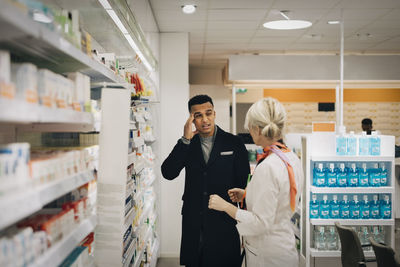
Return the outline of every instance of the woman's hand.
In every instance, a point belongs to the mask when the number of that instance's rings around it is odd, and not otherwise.
[[[232,202],[241,202],[243,199],[243,195],[244,197],[245,190],[240,188],[235,188],[228,190],[228,194]]]
[[[219,196],[215,194],[214,195],[210,195],[209,202],[209,206],[208,204],[209,209],[213,209],[219,211],[226,211],[228,206],[229,206],[229,203]]]

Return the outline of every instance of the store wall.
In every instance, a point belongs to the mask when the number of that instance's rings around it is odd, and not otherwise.
[[[229,80],[235,81],[240,80],[339,80],[340,59],[338,55],[266,55],[262,56],[248,55],[234,55],[229,57]],[[400,80],[400,55],[346,55],[344,58],[344,80]]]
[[[161,129],[161,151],[160,156],[163,161],[166,158],[182,135],[184,125],[187,119],[187,102],[189,98],[188,66],[189,44],[188,33],[161,33],[160,38],[160,73]],[[160,219],[161,231],[161,257],[179,257],[181,230],[181,217],[182,197],[184,185],[184,169],[177,178],[172,181],[162,179],[161,184]],[[172,62],[174,67],[171,67]]]
[[[374,129],[378,130],[383,134],[396,136],[396,143],[400,145],[400,82],[388,84],[384,83],[380,84],[374,83],[370,85],[353,83],[350,87],[358,89],[349,89],[351,95],[347,96],[345,87],[345,92],[343,112],[344,125],[346,126],[346,131],[355,131],[356,133],[361,131],[361,119],[368,117],[373,120]],[[287,89],[291,86],[294,87],[297,85],[286,85],[286,88],[274,89],[276,88],[264,88],[250,89],[244,94],[237,95],[238,108],[237,117],[237,123],[238,133],[243,132],[244,114],[247,110],[250,104],[265,96],[271,96],[276,98],[284,104],[288,116],[287,125],[287,132],[292,133],[311,133],[312,122],[319,121],[336,121],[336,112],[326,112],[318,111],[318,102],[335,102],[333,89],[316,89],[314,84],[310,82],[306,90],[304,84],[299,88]],[[319,88],[324,86],[318,83]],[[266,82],[264,87],[269,87]],[[375,89],[381,87],[381,89]]]
[[[189,83],[192,85],[196,84],[209,85],[223,85],[223,81],[222,76],[223,69],[222,67],[214,66],[190,66],[189,71]]]

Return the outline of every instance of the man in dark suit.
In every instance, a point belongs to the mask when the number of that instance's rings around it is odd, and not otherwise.
[[[237,267],[241,266],[240,251],[240,239],[236,227],[236,221],[228,216],[227,214],[208,209],[209,195],[216,194],[222,196],[225,200],[230,201],[227,191],[231,188],[245,188],[248,175],[250,171],[246,149],[240,138],[224,131],[215,124],[215,113],[212,99],[206,95],[198,95],[189,100],[188,105],[190,116],[184,127],[184,135],[178,141],[172,151],[162,164],[161,168],[163,176],[169,180],[176,178],[184,167],[186,172],[184,193],[182,197],[183,202],[182,213],[182,233],[180,259],[180,264],[190,267]],[[192,132],[192,122],[197,130]]]

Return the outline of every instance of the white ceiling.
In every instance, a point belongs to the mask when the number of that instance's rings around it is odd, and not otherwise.
[[[339,20],[343,11],[344,25],[344,47],[345,53],[383,54],[400,54],[400,0],[394,0],[191,0],[149,0],[160,32],[189,32],[190,44],[190,65],[225,65],[229,55],[236,54],[301,54],[318,53],[323,54],[338,53],[340,46],[340,25],[327,25],[328,20]],[[289,19],[302,19],[311,21],[313,25],[308,29],[279,31],[262,28],[263,23],[270,20],[283,19],[279,12],[281,10],[290,10]],[[196,13],[189,15],[183,14],[180,7],[185,3],[194,3],[198,6]]]

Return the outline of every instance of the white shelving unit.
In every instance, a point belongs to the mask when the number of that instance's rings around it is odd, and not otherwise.
[[[314,133],[302,138],[302,158],[305,175],[305,190],[302,195],[301,216],[301,228],[300,232],[301,238],[301,243],[300,254],[306,267],[313,266],[312,258],[336,258],[339,267],[341,251],[322,251],[316,250],[313,246],[313,230],[314,226],[333,226],[336,221],[343,225],[356,226],[385,226],[387,230],[385,238],[388,244],[394,247],[394,211],[396,207],[395,199],[394,174],[394,136],[380,136],[381,140],[381,156],[337,156],[335,148],[336,137],[334,133]],[[390,195],[392,207],[392,219],[370,219],[366,220],[358,219],[310,219],[310,202],[312,193],[318,196],[326,195],[359,194],[357,195],[367,194]],[[313,179],[312,175],[314,163],[324,163],[324,167],[328,163],[347,163],[355,163],[359,164],[363,162],[371,165],[376,162],[381,163],[387,163],[386,167],[388,171],[388,186],[382,187],[317,187],[312,184]],[[366,251],[364,254],[368,257],[374,257],[373,251]]]
[[[92,215],[91,217],[85,220],[78,225],[70,234],[63,238],[55,244],[33,263],[28,267],[39,267],[43,266],[56,267],[60,265],[63,261],[74,249],[80,241],[86,237],[89,233],[93,232],[96,226],[96,216]]]
[[[138,205],[145,199],[145,191],[152,186],[153,179],[144,183],[140,182],[140,186],[136,185],[136,191],[132,192],[132,181],[127,176],[127,167],[133,164],[135,174],[139,176],[148,165],[142,157],[137,155],[137,150],[129,153],[129,132],[132,128],[133,122],[130,117],[130,94],[129,90],[110,88],[102,88],[102,121],[100,133],[100,158],[98,184],[98,218],[99,223],[95,233],[95,261],[97,266],[128,266],[134,258],[132,266],[139,266],[144,254],[147,242],[153,234],[153,228],[148,219],[154,211],[154,202],[144,202],[142,206],[133,207],[125,216],[125,208],[126,200],[133,192],[132,201]],[[130,244],[126,243],[127,249],[124,248],[124,236],[130,228],[131,232],[128,238],[133,238]],[[144,144],[144,138],[134,138],[133,142],[135,148]]]
[[[2,33],[2,39],[0,43],[0,47],[10,51],[14,51],[36,65],[47,68],[59,73],[79,71],[91,77],[91,82],[110,82],[117,83],[128,88],[131,88],[122,77],[117,76],[114,72],[103,64],[94,60],[66,40],[57,33],[34,21],[27,15],[23,13],[15,6],[7,1],[0,1],[0,29]],[[15,41],[17,37],[18,46]]]
[[[130,88],[124,80],[101,63],[94,60],[66,40],[57,32],[51,30],[42,24],[34,21],[11,1],[0,1],[0,30],[1,34],[0,49],[8,51],[19,61],[32,63],[41,68],[45,68],[57,73],[74,72],[78,71],[89,76],[91,81],[104,82],[116,82]],[[7,142],[17,142],[17,133],[24,132],[28,133],[35,132],[86,132],[95,130],[94,125],[94,117],[92,113],[82,112],[66,109],[47,108],[38,104],[30,104],[16,99],[12,100],[0,98],[0,134],[6,129],[14,134],[7,136]],[[92,169],[76,175],[66,177],[38,186],[27,184],[21,189],[0,196],[0,231],[28,216],[40,210],[47,204],[96,178]],[[55,243],[39,258],[28,266],[59,266],[65,259],[88,234],[94,231],[97,223],[97,218],[94,214],[79,224],[75,225],[70,233]]]
[[[28,188],[12,194],[12,195],[7,194],[0,197],[0,212],[2,215],[0,219],[0,230],[43,208],[43,206],[65,194],[93,180],[94,176],[92,171],[88,171],[83,173],[52,182],[41,186]]]
[[[336,258],[341,256],[341,251],[319,251],[313,248],[310,249],[311,255],[313,257],[321,257]],[[366,257],[373,257],[375,256],[373,251],[364,251],[365,258]]]

